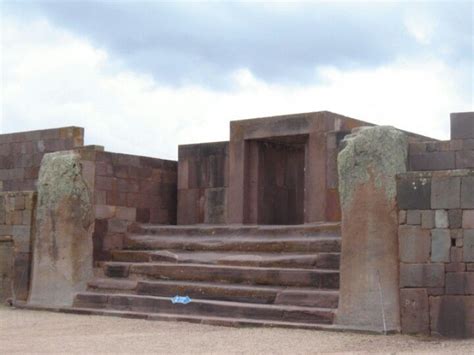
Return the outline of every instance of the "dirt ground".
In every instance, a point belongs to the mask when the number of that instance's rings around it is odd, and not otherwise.
[[[286,329],[252,328],[233,328],[181,323],[138,320],[109,317],[76,315],[23,310],[0,307],[0,354],[29,353],[76,353],[89,354],[112,353],[203,354],[304,354],[327,353],[412,353],[467,354],[474,353],[474,340],[455,340],[433,339],[396,335],[386,336]]]

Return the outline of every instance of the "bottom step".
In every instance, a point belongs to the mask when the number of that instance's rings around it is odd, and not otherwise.
[[[334,310],[321,308],[281,305],[252,304],[236,302],[194,299],[192,302],[185,305],[181,304],[173,304],[169,297],[144,296],[140,295],[93,293],[85,292],[76,295],[74,302],[74,307],[106,309],[150,313],[164,313],[180,315],[187,315],[189,314],[201,317],[231,317],[248,319],[271,320],[290,322],[297,322],[331,324],[334,318]]]
[[[345,326],[334,324],[316,324],[278,321],[271,321],[248,319],[239,319],[227,317],[207,317],[187,315],[179,315],[163,313],[149,314],[150,313],[98,309],[75,307],[53,307],[29,305],[23,302],[15,302],[13,306],[22,309],[42,311],[50,311],[63,313],[87,315],[107,316],[111,316],[134,319],[140,319],[158,321],[181,321],[216,326],[243,327],[262,327],[291,328],[313,330],[348,332],[364,333],[369,334],[383,334],[385,333],[379,329],[357,326]],[[390,329],[384,334],[392,334],[398,333],[399,331]]]

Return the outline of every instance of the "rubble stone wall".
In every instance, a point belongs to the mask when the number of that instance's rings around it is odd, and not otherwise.
[[[36,201],[36,192],[28,191],[20,192],[0,192],[0,199],[0,302],[4,301],[8,298],[25,301],[28,295],[29,283],[30,278],[31,252],[32,225]]]
[[[36,190],[36,182],[42,158],[45,153],[71,149],[83,146],[84,140],[84,129],[77,127],[65,127],[63,128],[42,130],[7,134],[0,135],[0,191],[23,191]]]

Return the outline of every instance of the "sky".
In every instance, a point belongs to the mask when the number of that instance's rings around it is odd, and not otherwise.
[[[474,111],[474,1],[330,2],[239,2],[217,1],[208,2],[110,1],[9,1],[1,0],[1,38],[0,133],[76,125],[86,128],[86,144],[101,144],[110,151],[172,159],[177,159],[177,144],[228,140],[230,120],[304,112],[327,110],[381,125],[389,125],[439,139],[449,139],[449,112]]]

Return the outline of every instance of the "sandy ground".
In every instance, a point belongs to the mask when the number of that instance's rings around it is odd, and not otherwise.
[[[253,328],[234,328],[209,326],[185,323],[163,322],[127,319],[113,317],[87,316],[12,309],[0,306],[0,354],[27,353],[79,353],[86,354],[113,353],[206,354],[303,354],[326,353],[405,353],[474,354],[474,340],[450,340],[432,339],[397,335],[387,336],[285,329]]]

